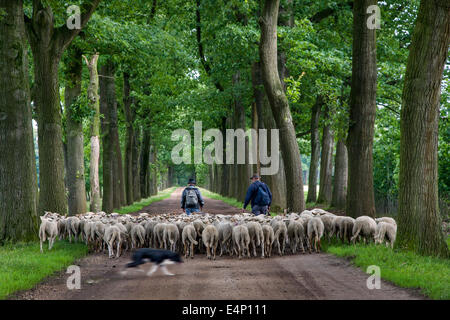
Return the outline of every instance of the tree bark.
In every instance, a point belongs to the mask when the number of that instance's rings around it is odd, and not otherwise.
[[[85,26],[101,0],[85,1],[81,9],[81,28],[69,30],[65,24],[58,28],[54,27],[55,18],[51,7],[38,0],[34,0],[32,18],[25,17],[28,39],[33,53],[34,65],[34,90],[35,94],[34,101],[38,115],[39,157],[39,182],[40,186],[39,199],[39,213],[43,214],[45,210],[65,214],[67,210],[67,202],[64,185],[64,164],[62,142],[62,124],[60,107],[58,68],[60,60],[64,51],[81,30]]]
[[[348,175],[348,160],[347,149],[343,140],[344,139],[339,139],[337,143],[336,151],[335,164],[335,169],[333,187],[333,192],[331,206],[340,209],[344,209],[346,204]]]
[[[366,13],[368,6],[377,4],[377,0],[363,0],[354,2],[353,15],[353,42],[352,65],[352,78],[350,98],[350,120],[347,140],[348,154],[348,191],[346,209],[348,215],[355,218],[363,215],[375,217],[375,210],[373,180],[373,147],[374,125],[376,109],[376,88],[377,76],[376,53],[376,34],[375,29],[369,29],[366,24],[370,14]]]
[[[69,215],[74,215],[84,213],[87,211],[85,180],[84,153],[84,145],[83,124],[82,120],[73,108],[72,104],[75,102],[81,93],[82,71],[82,57],[81,50],[75,47],[69,48],[69,60],[67,64],[67,69],[65,93],[66,129],[67,151],[67,162],[66,175],[68,190],[68,199]]]
[[[276,124],[266,95],[264,89],[261,74],[261,66],[259,62],[253,63],[252,72],[253,91],[258,119],[258,129],[267,129],[267,149],[271,151],[271,142],[270,129],[276,129]],[[286,206],[286,185],[283,160],[281,153],[279,153],[279,170],[277,174],[271,175],[266,175],[261,177],[262,181],[268,185],[272,192],[273,197],[272,202],[272,208],[277,211],[282,211]],[[260,165],[260,168],[267,166],[265,165]],[[258,148],[258,157],[259,155],[259,146]]]
[[[312,108],[311,113],[311,123],[310,127],[311,131],[311,155],[309,172],[308,183],[308,193],[306,202],[309,203],[316,202],[317,198],[317,173],[319,164],[320,148],[319,126],[319,122],[322,104],[323,104],[322,97],[318,96],[315,103]]]
[[[125,164],[125,182],[126,200],[126,204],[129,205],[134,202],[133,187],[133,151],[135,134],[134,133],[133,122],[134,118],[132,113],[131,106],[132,100],[130,96],[130,75],[124,71],[123,76],[124,82],[123,89],[124,93],[123,98],[124,111],[127,129],[126,135]]]
[[[100,194],[99,171],[100,145],[99,139],[100,133],[100,99],[98,91],[99,91],[99,79],[97,66],[99,55],[97,52],[89,60],[84,56],[86,64],[89,70],[90,78],[90,83],[88,89],[88,98],[90,107],[93,111],[93,116],[91,122],[91,136],[90,140],[91,144],[90,165],[90,178],[91,192],[90,209],[92,212],[96,212],[100,211]]]
[[[441,227],[441,220],[438,203],[438,126],[442,76],[448,53],[450,38],[450,9],[448,1],[421,1],[409,53],[402,98],[401,123],[400,161],[399,184],[399,209],[397,247],[415,251],[421,254],[448,257],[449,253]]]
[[[111,213],[115,207],[114,202],[114,152],[111,125],[111,109],[115,102],[115,96],[110,94],[109,89],[110,83],[112,79],[108,78],[110,73],[108,63],[100,68],[100,76],[99,80],[100,90],[100,109],[102,116],[101,121],[102,139],[103,155],[102,153],[103,171],[103,186],[102,209],[104,212]]]
[[[34,86],[34,101],[38,114],[38,118],[40,185],[39,210],[41,214],[46,210],[63,214],[67,213],[67,202],[64,185],[64,164],[62,144],[62,126],[60,108],[58,70],[59,62],[64,51],[81,29],[70,30],[64,25],[55,29],[53,12],[50,6],[45,7],[41,1],[35,0],[33,4],[33,14],[31,19],[25,16],[28,39],[33,53],[35,81]],[[81,27],[83,28],[98,5],[100,0],[96,0],[91,3],[86,2],[83,6],[81,20]]]
[[[25,30],[22,1],[0,0],[0,10],[3,14],[0,22],[0,156],[0,243],[11,241],[28,241],[36,239],[38,222],[36,203],[37,199],[37,187],[34,149],[30,100],[29,79],[27,53],[27,45],[25,39]]]
[[[250,175],[249,176],[248,153],[248,137],[245,137],[244,143],[245,157],[245,164],[237,164],[237,151],[239,147],[236,138],[235,145],[235,156],[234,158],[235,162],[234,166],[235,174],[233,186],[235,191],[234,196],[238,200],[243,202],[245,200],[246,192],[247,187]],[[246,122],[245,107],[242,101],[242,97],[240,93],[234,94],[234,129],[242,129],[245,133],[246,129]],[[239,87],[241,80],[240,70],[233,75],[233,86]],[[238,92],[239,88],[235,91]]]
[[[322,145],[322,150],[320,168],[320,180],[319,193],[317,203],[323,203],[330,204],[332,199],[332,162],[334,142],[334,138],[331,126],[331,124],[327,123],[323,126]],[[325,115],[324,119],[328,119],[328,107],[326,107]]]
[[[138,130],[135,130],[135,134],[133,146],[132,162],[133,166],[132,170],[133,178],[133,199],[135,202],[141,200],[140,179],[140,147],[141,143],[140,139],[141,133],[141,128],[138,128]]]
[[[301,161],[299,149],[296,138],[288,101],[278,74],[277,57],[277,21],[279,4],[279,0],[265,0],[261,20],[260,18],[261,32],[261,39],[259,49],[262,66],[262,72],[264,85],[277,126],[280,131],[280,144],[284,162],[286,177],[287,205],[291,211],[302,212],[305,208],[303,188],[303,182]]]
[[[143,132],[143,138],[142,147],[140,155],[140,183],[141,197],[146,198],[150,196],[147,191],[148,189],[148,182],[149,184],[148,177],[149,168],[150,144],[150,132],[149,128],[143,127],[144,134]],[[168,179],[170,185],[171,175],[171,167],[169,167],[169,174]]]

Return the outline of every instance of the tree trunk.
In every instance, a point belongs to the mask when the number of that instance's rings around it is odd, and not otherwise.
[[[323,102],[321,96],[318,96],[315,103],[312,108],[311,113],[311,123],[310,127],[311,131],[311,155],[309,171],[308,188],[307,203],[312,203],[316,202],[317,198],[317,174],[319,162],[320,150],[319,124],[321,109]]]
[[[220,192],[219,193],[224,196],[228,196],[228,178],[229,174],[228,173],[228,169],[229,165],[225,164],[226,160],[226,150],[227,146],[226,141],[226,135],[225,133],[227,128],[228,118],[226,117],[222,117],[222,123],[221,128],[223,135],[223,163],[221,166]]]
[[[75,47],[69,48],[69,61],[67,64],[67,76],[65,90],[66,131],[67,149],[67,160],[66,175],[68,190],[68,199],[69,215],[73,215],[85,213],[87,209],[85,183],[84,148],[83,121],[77,114],[72,105],[77,99],[81,93],[82,71],[82,57],[81,50]]]
[[[334,182],[332,200],[331,205],[336,208],[340,209],[344,209],[346,204],[347,191],[348,169],[348,160],[347,149],[343,140],[344,139],[338,139],[336,150],[335,165]]]
[[[31,19],[25,16],[28,39],[32,50],[34,62],[34,102],[38,115],[39,157],[39,182],[40,186],[39,199],[39,213],[43,214],[45,210],[65,214],[67,210],[67,202],[64,185],[64,164],[62,142],[62,126],[60,106],[58,68],[63,52],[86,24],[101,0],[94,0],[83,5],[80,28],[69,30],[66,25],[54,28],[55,19],[51,7],[40,1],[33,1],[33,11]]]
[[[253,90],[258,120],[258,129],[267,129],[267,149],[271,151],[271,140],[270,129],[276,129],[276,124],[266,95],[263,86],[261,75],[261,67],[260,63],[254,63],[252,69]],[[272,192],[273,197],[272,202],[272,208],[276,211],[282,211],[282,209],[286,208],[286,185],[283,160],[281,153],[279,153],[279,169],[277,174],[262,176],[261,179],[268,185]],[[267,166],[265,165],[260,165],[260,168]],[[258,147],[258,158],[259,156],[259,145]]]
[[[324,124],[322,139],[322,150],[320,168],[320,180],[319,193],[317,203],[323,203],[330,204],[332,199],[332,162],[334,142],[333,131],[332,133],[331,124],[326,123],[328,124]],[[324,119],[328,119],[328,107],[326,107],[325,115]]]
[[[244,141],[245,159],[245,164],[237,164],[237,151],[239,147],[236,139],[235,143],[235,155],[234,159],[235,163],[235,183],[233,184],[235,192],[234,197],[240,201],[244,202],[247,187],[250,176],[249,175],[248,154],[247,150],[249,144],[246,136]],[[241,92],[240,94],[238,89],[234,92],[238,92],[238,93],[234,95],[234,129],[242,129],[245,133],[246,127],[246,121],[245,108],[242,99]],[[233,86],[239,87],[241,80],[240,71],[237,71],[233,77]]]
[[[90,176],[91,194],[90,209],[92,212],[96,212],[100,211],[100,194],[99,171],[100,143],[99,144],[100,128],[100,98],[98,93],[99,87],[99,79],[97,65],[99,56],[98,52],[92,56],[90,60],[84,57],[87,66],[89,70],[90,78],[90,83],[88,89],[88,98],[90,107],[93,111],[93,116],[91,122],[91,136],[90,140],[91,144],[90,165]]]
[[[0,11],[2,15],[0,21],[0,156],[0,243],[11,241],[29,241],[36,238],[38,222],[36,203],[37,197],[37,187],[34,149],[30,98],[28,64],[22,1],[0,0]]]
[[[141,198],[146,198],[150,196],[147,192],[148,188],[148,173],[149,169],[150,143],[150,132],[149,128],[145,127],[142,129],[144,130],[143,137],[142,147],[140,155],[140,182]],[[170,185],[171,173],[171,167],[169,167],[169,183]]]
[[[124,80],[124,84],[123,88],[124,92],[123,97],[124,111],[127,129],[126,135],[125,164],[125,182],[126,200],[126,204],[129,205],[134,202],[133,185],[133,152],[135,133],[134,135],[133,121],[134,119],[132,114],[131,105],[132,99],[130,96],[130,83],[129,81],[130,75],[124,71],[123,76]]]
[[[67,210],[67,198],[65,193],[64,176],[64,163],[62,137],[62,122],[60,110],[59,85],[58,76],[58,68],[60,57],[55,53],[49,53],[43,43],[40,45],[32,46],[33,50],[34,64],[34,88],[35,96],[34,104],[37,111],[39,160],[39,183],[40,187],[39,200],[39,215],[44,214],[44,211],[56,212],[62,214],[66,214]]]
[[[303,188],[303,182],[301,161],[300,154],[291,115],[288,101],[278,74],[277,57],[277,21],[279,4],[279,0],[274,1],[266,0],[264,6],[261,19],[261,39],[259,49],[262,66],[262,72],[264,85],[277,126],[280,131],[280,144],[284,162],[286,177],[287,205],[291,211],[302,212],[305,208]]]
[[[354,2],[353,13],[353,42],[352,65],[352,78],[350,98],[350,117],[347,141],[348,153],[348,191],[346,209],[348,215],[355,218],[363,215],[375,217],[375,210],[373,180],[373,147],[374,125],[376,109],[376,86],[377,78],[376,55],[376,34],[375,29],[368,29],[367,24],[370,14],[366,13],[368,6],[377,4],[377,0],[363,0]]]
[[[103,187],[102,208],[103,212],[112,213],[115,206],[114,201],[114,152],[111,125],[111,112],[110,108],[112,108],[115,102],[115,96],[108,91],[110,83],[112,79],[106,77],[109,77],[109,65],[105,64],[100,69],[100,76],[99,80],[100,90],[100,110],[102,115],[101,122],[103,155]]]
[[[132,170],[133,178],[133,200],[136,201],[140,201],[141,199],[140,180],[140,144],[141,128],[138,128],[138,130],[135,130],[135,134],[133,148],[132,160],[133,166]]]
[[[415,251],[421,254],[448,257],[449,253],[441,227],[441,220],[438,203],[438,126],[442,76],[448,53],[450,38],[450,14],[448,1],[421,1],[418,16],[412,38],[406,72],[402,98],[399,191],[399,201],[398,234],[396,245],[401,248]]]

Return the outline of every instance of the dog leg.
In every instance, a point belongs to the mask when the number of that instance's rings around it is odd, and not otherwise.
[[[173,276],[174,274],[169,272],[164,264],[162,267],[161,265],[161,268],[164,274],[169,276]]]
[[[153,265],[153,267],[151,268],[147,274],[147,276],[150,276],[158,269],[158,265]]]

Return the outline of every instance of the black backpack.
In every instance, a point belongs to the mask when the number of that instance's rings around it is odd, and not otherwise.
[[[187,189],[186,198],[186,207],[197,207],[198,205],[198,199],[196,191],[194,188],[189,188]]]

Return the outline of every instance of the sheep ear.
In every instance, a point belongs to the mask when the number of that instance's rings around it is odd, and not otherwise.
[[[44,221],[44,217],[42,216],[40,216],[41,221]]]

